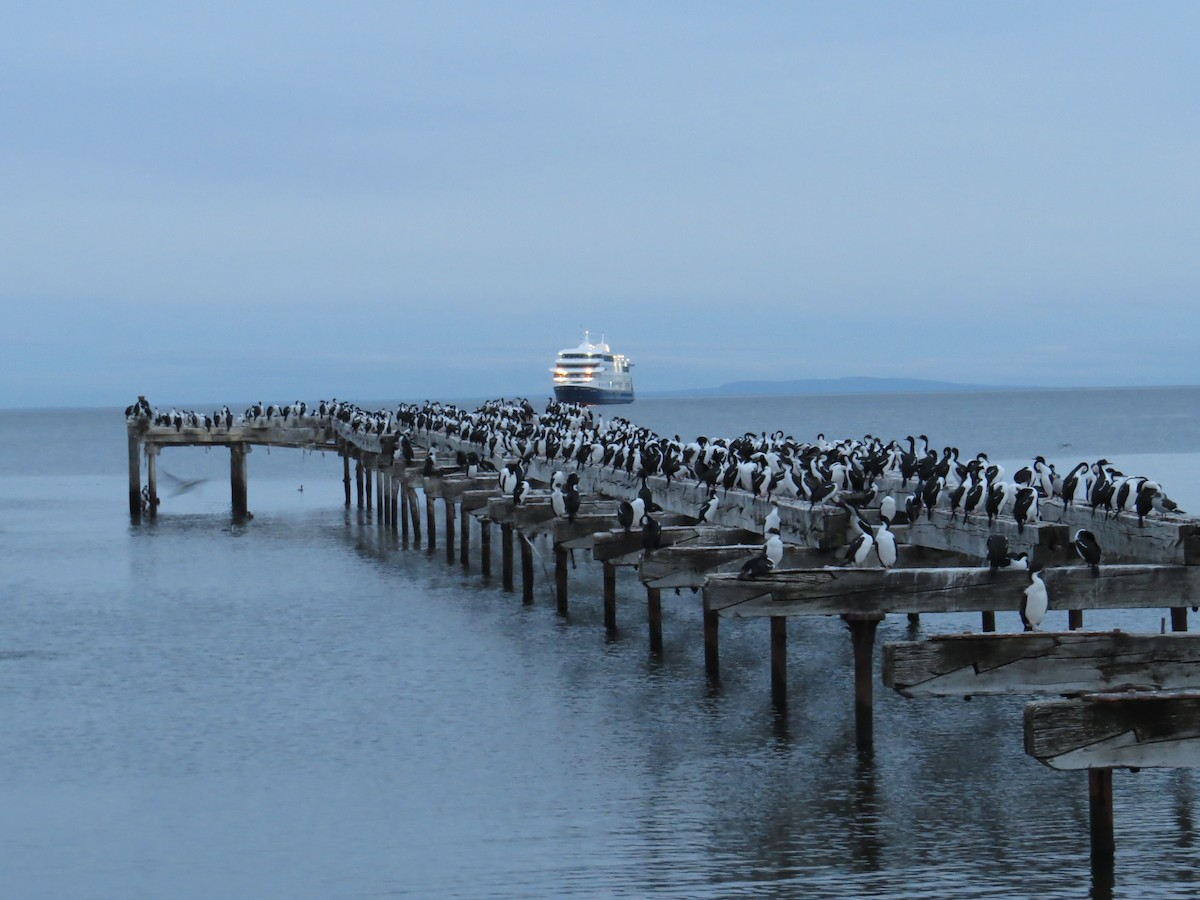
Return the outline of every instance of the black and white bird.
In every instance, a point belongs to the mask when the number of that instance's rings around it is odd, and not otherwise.
[[[896,504],[895,497],[890,494],[883,497],[880,506],[880,513],[882,520],[890,526],[895,521],[896,511]]]
[[[643,514],[640,519],[642,531],[642,546],[644,551],[649,553],[659,548],[661,544],[661,536],[662,526],[658,521],[648,514]]]
[[[769,575],[773,570],[773,565],[764,551],[749,558],[742,566],[737,576],[738,580],[751,580]]]
[[[881,565],[886,569],[892,568],[897,562],[897,547],[894,533],[889,529],[889,520],[884,518],[876,530],[874,538],[874,546]]]
[[[1002,534],[990,534],[987,540],[987,560],[990,571],[995,571],[1009,566],[1010,562],[1008,554],[1008,538]]]
[[[564,505],[567,518],[569,522],[574,522],[580,508],[581,502],[581,496],[578,490],[579,475],[573,472],[568,476],[566,490],[564,493]]]
[[[770,529],[765,541],[763,551],[771,563],[773,568],[778,567],[782,559],[784,547],[779,532],[777,528]]]
[[[712,488],[706,501],[700,507],[698,518],[698,523],[703,523],[710,522],[712,516],[718,507],[720,502],[715,488]]]
[[[1074,536],[1073,544],[1078,555],[1091,569],[1094,576],[1099,577],[1099,564],[1102,553],[1101,548],[1093,532],[1086,529],[1078,529]]]
[[[1041,575],[1041,566],[1032,566],[1031,571],[1031,582],[1024,590],[1024,594],[1020,609],[1020,615],[1026,631],[1033,631],[1041,624],[1048,609],[1048,592]]]
[[[1018,533],[1022,533],[1026,523],[1036,524],[1039,517],[1039,489],[1029,484],[1016,489],[1015,498],[1013,506],[1013,515],[1016,520]]]

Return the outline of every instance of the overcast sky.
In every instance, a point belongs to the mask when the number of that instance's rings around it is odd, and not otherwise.
[[[551,359],[588,329],[634,359],[637,388],[647,392],[744,380],[872,375],[1019,385],[1200,384],[1200,3],[580,3],[260,3],[19,3],[6,9],[0,48],[0,406],[124,405],[143,393],[160,406],[190,401],[548,396]]]

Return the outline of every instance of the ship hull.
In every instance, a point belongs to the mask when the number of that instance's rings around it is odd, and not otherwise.
[[[626,390],[609,389],[575,385],[556,385],[554,388],[556,400],[560,402],[574,403],[584,405],[603,405],[626,404],[634,402],[634,393],[632,389]]]

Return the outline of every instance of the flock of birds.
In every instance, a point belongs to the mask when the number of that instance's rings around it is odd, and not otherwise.
[[[425,473],[495,471],[499,488],[520,506],[532,493],[526,473],[530,461],[608,469],[642,482],[636,498],[620,502],[616,519],[627,532],[638,526],[648,553],[660,546],[662,526],[652,514],[660,511],[647,479],[689,480],[707,487],[707,498],[695,513],[699,522],[709,522],[730,490],[741,490],[760,498],[838,505],[850,512],[850,540],[843,557],[844,564],[863,567],[875,560],[885,569],[894,566],[898,555],[892,525],[933,519],[934,510],[946,510],[952,519],[1013,517],[1019,531],[1040,521],[1044,501],[1057,497],[1065,508],[1085,505],[1106,517],[1135,516],[1140,527],[1148,515],[1177,510],[1156,480],[1122,473],[1106,459],[1078,463],[1064,473],[1040,455],[1006,479],[1006,471],[982,452],[965,459],[954,446],[938,451],[924,434],[886,441],[874,435],[830,441],[823,434],[805,442],[779,431],[728,438],[701,436],[689,441],[664,437],[619,416],[606,417],[594,408],[551,400],[540,415],[527,399],[496,399],[469,410],[450,403],[428,402],[370,411],[336,399],[315,404],[253,405],[236,417],[227,406],[208,415],[180,409],[159,414],[141,397],[125,411],[128,421],[147,420],[159,427],[216,429],[249,426],[340,423],[353,432],[396,437],[395,445],[409,463],[414,459],[410,435],[423,431],[428,448]],[[1023,612],[1028,627],[1037,627],[1045,613],[1047,597],[1039,566],[1024,553],[1009,554],[1005,536],[994,533],[988,541],[987,565],[993,570],[1015,567],[1031,571]],[[781,564],[783,545],[777,508],[773,506],[764,524],[764,548],[743,565],[739,578],[764,578]],[[551,504],[556,514],[573,520],[580,507],[579,474],[556,468],[550,487]],[[1093,532],[1080,528],[1073,538],[1079,557],[1097,573],[1102,552]],[[435,435],[453,436],[475,449],[456,452],[452,466],[438,461]],[[860,513],[879,496],[880,525],[872,527]],[[899,491],[884,489],[884,480],[898,477]]]

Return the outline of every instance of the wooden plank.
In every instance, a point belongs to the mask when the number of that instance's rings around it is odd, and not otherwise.
[[[1077,559],[1068,529],[1064,525],[1042,523],[1018,529],[1016,522],[1010,517],[998,517],[990,526],[985,515],[971,515],[964,523],[962,515],[952,519],[948,510],[936,509],[931,520],[924,513],[913,524],[896,526],[894,530],[899,543],[959,553],[976,560],[986,559],[988,538],[993,534],[1002,534],[1008,539],[1010,553],[1027,552],[1045,565],[1064,564]]]
[[[634,529],[627,533],[623,529],[595,534],[592,551],[593,559],[615,565],[636,565],[641,561],[643,536],[640,529]],[[662,526],[660,538],[660,547],[665,548],[673,545],[699,541],[703,526],[680,524],[680,520],[686,518],[675,514],[659,513],[654,516]]]
[[[925,641],[887,643],[883,649],[883,683],[907,697],[1053,693],[1062,694],[1087,691],[1200,689],[1200,634],[1175,633],[1159,635],[1076,631],[1045,633],[972,634],[937,636]]]
[[[705,584],[705,607],[726,616],[826,615],[856,612],[887,613],[916,613],[1010,611],[1018,610],[1031,577],[1027,571],[1002,570],[993,572],[986,568],[927,568],[863,569],[831,568],[780,570],[766,578],[743,581],[730,574],[711,575]],[[1200,604],[1200,567],[1149,565],[1102,566],[1098,578],[1083,565],[1048,569],[1041,574],[1048,590],[1050,610],[1156,608]]]
[[[1200,767],[1200,693],[1194,690],[1090,694],[1071,699],[1039,701],[1027,705],[1024,716],[1025,751],[1048,767],[1063,770],[1099,768]]]

